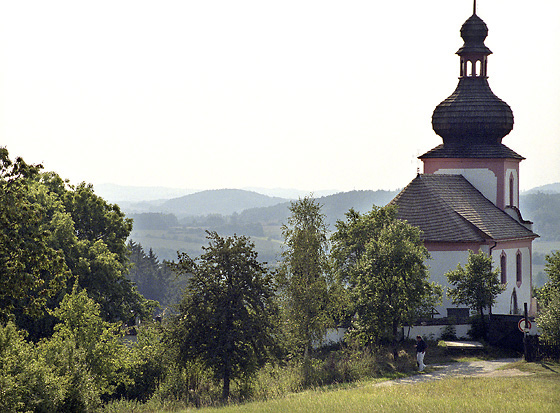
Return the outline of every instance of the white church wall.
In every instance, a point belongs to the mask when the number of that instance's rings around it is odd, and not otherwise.
[[[493,171],[487,168],[477,168],[475,169],[440,169],[435,172],[437,174],[449,174],[462,175],[479,191],[489,200],[496,205],[497,203],[497,199],[498,181],[497,177]]]
[[[464,266],[468,260],[468,251],[430,251],[431,259],[425,263],[429,266],[430,276],[430,280],[435,282],[443,287],[444,291],[442,305],[436,307],[436,311],[440,314],[435,316],[437,318],[447,316],[447,308],[456,308],[446,294],[447,288],[450,286],[445,275],[448,271],[456,269],[458,264]]]
[[[494,264],[494,268],[500,268],[500,258],[503,253],[506,257],[506,281],[507,283],[506,290],[497,297],[497,301],[492,310],[493,314],[510,314],[514,313],[513,293],[514,289],[517,300],[517,305],[518,313],[522,314],[526,302],[530,308],[531,302],[531,252],[529,246],[516,245],[512,245],[506,248],[500,248],[499,243],[493,250],[492,256]],[[520,284],[517,283],[517,255],[518,251],[521,255],[521,269],[522,279]]]
[[[405,337],[409,339],[414,339],[418,335],[419,335],[426,339],[431,340],[440,340],[442,335],[449,326],[447,325],[420,325],[418,326],[405,327]],[[459,339],[469,339],[468,332],[472,327],[472,324],[458,324],[453,326],[455,329],[455,336]]]

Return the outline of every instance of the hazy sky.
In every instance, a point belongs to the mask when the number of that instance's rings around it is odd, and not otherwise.
[[[458,29],[472,13],[472,0],[433,0],[351,1],[306,0],[88,1],[0,1],[0,145],[7,147],[12,157],[21,156],[29,163],[39,163],[76,183],[167,186],[203,189],[257,187],[279,187],[309,190],[394,189],[407,185],[420,165],[416,157],[442,142],[431,128],[432,109],[455,90],[460,60],[455,53],[462,44]],[[560,0],[478,0],[478,14],[490,28],[486,44],[494,53],[489,59],[489,82],[494,93],[512,107],[516,124],[503,143],[527,158],[521,165],[521,189],[560,181]]]

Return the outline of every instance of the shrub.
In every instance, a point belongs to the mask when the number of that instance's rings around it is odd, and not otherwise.
[[[68,383],[56,375],[53,370],[38,353],[33,345],[25,341],[23,332],[17,330],[14,324],[9,323],[5,326],[0,325],[0,411],[6,412],[11,411],[25,411],[46,412],[59,411],[66,392]]]
[[[441,334],[440,340],[457,340],[456,332],[456,328],[455,325],[449,324],[451,325],[446,325]]]

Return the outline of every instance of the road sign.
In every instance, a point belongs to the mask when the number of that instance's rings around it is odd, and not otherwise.
[[[527,320],[527,328],[525,328],[525,318],[521,318],[518,323],[518,328],[521,332],[526,333],[528,333],[532,326],[532,324],[530,320]]]

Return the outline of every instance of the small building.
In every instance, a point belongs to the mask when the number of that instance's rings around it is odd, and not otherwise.
[[[428,263],[432,280],[443,286],[448,286],[445,273],[467,263],[469,249],[476,253],[480,250],[492,257],[494,263],[500,270],[501,281],[507,289],[501,294],[492,310],[492,314],[521,314],[524,307],[523,303],[532,303],[532,242],[537,236],[532,230],[532,223],[523,219],[519,207],[519,165],[524,158],[503,144],[502,140],[513,128],[514,121],[511,108],[491,91],[488,81],[488,56],[492,53],[484,43],[488,33],[487,25],[476,15],[476,8],[472,16],[462,25],[460,33],[465,44],[456,52],[459,56],[459,82],[455,91],[435,108],[432,118],[433,129],[444,142],[419,157],[423,163],[423,171],[389,203],[398,206],[398,217],[421,229],[424,242],[432,258]],[[436,309],[436,317],[459,316],[468,315],[468,309],[455,307],[445,295],[443,304]],[[536,305],[530,305],[530,313],[534,314]]]

